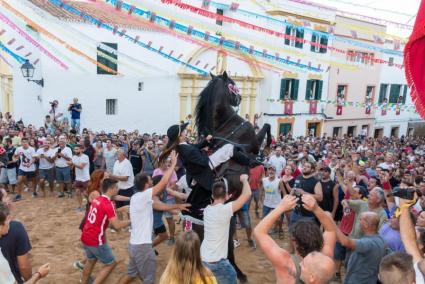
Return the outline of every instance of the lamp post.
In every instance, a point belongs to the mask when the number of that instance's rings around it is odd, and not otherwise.
[[[43,79],[39,80],[35,80],[31,79],[33,77],[35,69],[33,65],[28,61],[30,60],[26,60],[26,61],[21,67],[21,69],[23,77],[30,81],[34,82],[42,87],[44,87],[44,81]]]

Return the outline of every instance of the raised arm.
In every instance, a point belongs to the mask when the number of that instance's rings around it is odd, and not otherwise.
[[[153,187],[153,190],[152,195],[154,196],[159,194],[165,189],[167,184],[173,173],[177,163],[177,160],[178,156],[174,150],[173,150],[170,155],[171,157],[171,165],[164,174],[159,183]]]
[[[318,206],[317,202],[313,196],[308,194],[302,194],[303,207],[308,210],[315,214],[316,218],[318,219],[324,230],[323,236],[324,240],[324,245],[321,252],[333,258],[334,253],[334,249],[336,241],[336,225],[332,218],[330,214],[324,211]]]
[[[269,230],[273,227],[275,223],[280,217],[283,213],[291,210],[296,207],[296,203],[297,197],[290,195],[286,195],[278,206],[278,207],[273,210],[256,226],[254,230],[253,235],[262,251],[270,261],[275,268],[277,270],[289,272],[292,271],[292,272],[296,271],[294,263],[291,260],[290,254],[286,250],[282,249],[268,233]],[[292,279],[294,277],[292,274]]]
[[[408,254],[412,255],[414,263],[421,261],[423,257],[419,249],[416,239],[416,232],[412,221],[410,215],[410,206],[414,204],[410,200],[400,199],[400,206],[401,210],[400,223],[400,231],[401,239]]]
[[[247,202],[251,195],[251,189],[248,180],[248,175],[244,174],[243,173],[240,177],[240,181],[242,182],[242,192],[240,196],[234,201],[232,203],[232,208],[233,212],[235,212],[242,208],[245,203]]]

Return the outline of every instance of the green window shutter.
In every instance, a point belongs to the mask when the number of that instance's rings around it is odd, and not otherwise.
[[[316,95],[315,100],[321,100],[323,86],[323,82],[322,80],[318,80],[316,86]]]
[[[286,29],[285,34],[288,36],[290,36],[291,32],[291,28],[290,26],[286,26]],[[285,45],[289,45],[290,44],[290,40],[287,38],[285,38]]]
[[[302,29],[297,28],[296,32],[296,36],[297,40],[295,44],[295,47],[299,48],[303,48],[303,43],[304,42],[300,41],[304,39],[304,30]]]
[[[306,87],[306,89],[305,100],[309,100],[312,99],[310,96],[312,89],[312,80],[307,80]]]
[[[118,60],[117,53],[111,52],[109,51],[111,50],[103,50],[101,46],[97,46],[97,51],[101,53],[97,53],[97,62],[104,65],[114,71],[118,71],[117,58]],[[97,74],[108,75],[115,75],[116,73],[111,72],[104,69],[98,66],[97,67]],[[103,45],[107,46],[111,49],[116,51],[118,47],[118,44],[114,43],[102,42]],[[112,57],[113,61],[110,60]],[[103,54],[107,56],[103,56],[103,55]]]
[[[379,97],[378,100],[378,104],[382,104],[385,98],[387,90],[388,85],[386,84],[381,84],[380,87]]]
[[[293,85],[292,90],[291,99],[295,101],[298,99],[299,80],[297,79],[293,79],[292,82]]]
[[[317,38],[316,34],[313,33],[312,36],[311,42],[314,43],[316,42]],[[315,52],[315,47],[312,43],[311,45],[311,51],[314,52]]]
[[[281,79],[280,94],[280,98],[282,101],[285,97],[286,84],[286,80],[285,79]]]
[[[401,85],[393,84],[391,84],[390,91],[389,99],[389,103],[397,103],[398,98],[400,95],[400,91]]]
[[[320,53],[326,53],[327,51],[328,38],[329,37],[325,36],[322,35],[320,39],[320,43],[322,46],[320,48]],[[325,46],[327,47],[322,47]]]
[[[407,85],[404,85],[403,93],[402,104],[405,104],[406,103],[406,99],[408,87]]]

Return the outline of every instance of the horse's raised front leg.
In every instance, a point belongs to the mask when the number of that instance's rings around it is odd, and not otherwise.
[[[264,138],[267,136],[266,145],[266,147],[269,147],[272,141],[271,132],[271,128],[270,124],[266,123],[265,123],[261,129],[258,133],[257,132],[256,138],[260,149],[262,143],[263,143]],[[259,153],[254,153],[257,154]]]

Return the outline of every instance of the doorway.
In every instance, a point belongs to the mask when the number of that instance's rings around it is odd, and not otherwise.
[[[313,135],[315,137],[319,137],[320,135],[320,122],[311,122],[307,124],[307,135]]]
[[[378,138],[379,139],[383,137],[383,129],[381,128],[377,128],[379,129],[375,129],[374,132],[374,138]]]
[[[399,127],[392,127],[391,130],[391,137],[395,137],[398,138],[399,136]]]

